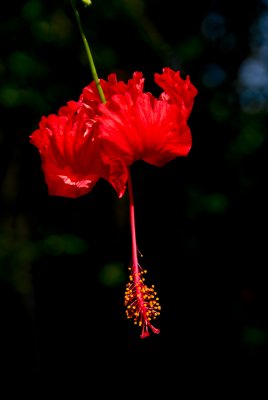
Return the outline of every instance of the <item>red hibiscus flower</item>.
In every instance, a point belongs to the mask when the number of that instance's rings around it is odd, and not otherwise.
[[[145,284],[143,274],[147,272],[139,265],[136,239],[133,192],[129,166],[139,159],[159,167],[179,156],[186,156],[191,149],[192,141],[190,129],[187,123],[197,91],[188,78],[182,79],[179,73],[165,67],[162,74],[155,74],[155,82],[164,90],[158,98],[143,90],[144,80],[141,72],[135,72],[128,82],[117,81],[115,74],[108,75],[108,81],[99,80],[106,101],[101,103],[100,94],[94,81],[84,88],[78,102],[71,101],[65,106],[60,108],[58,114],[53,114],[42,118],[38,129],[31,134],[30,140],[39,150],[46,182],[48,186],[49,194],[68,197],[76,197],[89,193],[100,178],[106,179],[115,189],[119,197],[123,196],[128,182],[130,206],[130,219],[132,243],[132,261],[130,267],[130,281],[126,286],[125,297],[126,315],[142,328],[141,338],[147,338],[152,332],[157,334],[161,331],[152,325],[153,320],[159,316],[161,307],[154,286],[149,287]]]
[[[157,99],[150,93],[143,93],[144,79],[141,72],[135,72],[132,78],[126,83],[117,80],[115,74],[109,75],[107,81],[101,79],[100,83],[106,99],[106,104],[101,103],[98,91],[94,82],[84,88],[78,102],[71,101],[65,106],[60,108],[58,115],[54,114],[42,118],[38,129],[31,134],[30,140],[39,150],[46,182],[48,186],[49,194],[68,197],[78,197],[91,191],[98,180],[103,178],[110,182],[117,192],[118,196],[122,197],[126,187],[128,166],[135,161],[140,159],[157,166],[161,166],[178,156],[186,156],[191,148],[191,134],[187,122],[197,91],[190,81],[188,76],[185,81],[180,77],[180,73],[164,67],[162,75],[155,74],[155,82],[165,90]]]

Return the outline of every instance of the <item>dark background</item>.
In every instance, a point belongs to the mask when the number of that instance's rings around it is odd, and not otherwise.
[[[147,270],[146,281],[148,285],[155,284],[162,307],[161,317],[154,323],[162,332],[143,341],[139,338],[140,330],[126,319],[123,301],[131,254],[128,196],[118,199],[115,190],[105,181],[99,181],[91,193],[77,199],[48,196],[37,149],[29,143],[29,135],[37,128],[41,116],[54,113],[69,100],[77,100],[82,90],[92,79],[82,42],[70,3],[66,1],[31,0],[27,2],[13,0],[2,5],[0,32],[0,107],[1,112],[0,135],[0,357],[5,376],[16,383],[21,377],[20,393],[34,392],[37,399],[51,386],[56,385],[63,394],[74,387],[88,397],[97,390],[97,399],[106,393],[118,396],[164,392],[164,398],[178,397],[187,390],[188,395],[211,395],[215,399],[235,383],[238,390],[247,389],[267,371],[268,329],[267,309],[268,297],[266,273],[267,263],[267,166],[268,54],[268,1],[262,0],[237,3],[227,0],[174,2],[170,0],[96,0],[88,9],[79,3],[80,14],[100,78],[116,72],[119,79],[128,80],[135,71],[143,71],[146,89],[157,96],[159,91],[152,76],[167,66],[189,75],[198,92],[189,122],[194,143],[187,158],[178,158],[159,169],[139,161],[131,166],[134,189],[138,247],[143,256],[139,262]]]

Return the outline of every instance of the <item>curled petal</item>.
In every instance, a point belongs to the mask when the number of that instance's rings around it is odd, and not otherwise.
[[[184,114],[186,119],[188,119],[192,109],[194,101],[194,98],[197,94],[197,90],[194,85],[190,81],[189,75],[185,80],[181,78],[179,71],[174,71],[169,68],[163,68],[163,74],[155,74],[155,82],[165,91],[159,96],[167,100],[170,99],[170,102],[176,104],[178,107]]]
[[[121,198],[125,193],[128,176],[127,166],[121,159],[117,159],[113,157],[109,158],[105,154],[101,154],[103,163],[102,174],[102,178],[106,179],[113,187],[116,191],[119,198]]]

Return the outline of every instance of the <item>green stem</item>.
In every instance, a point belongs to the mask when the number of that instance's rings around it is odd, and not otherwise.
[[[86,37],[84,33],[83,27],[81,21],[79,13],[75,5],[75,0],[71,0],[71,2],[77,22],[82,38],[85,48],[89,63],[92,75],[96,85],[102,103],[106,103],[106,101],[98,76],[95,66],[91,51]]]

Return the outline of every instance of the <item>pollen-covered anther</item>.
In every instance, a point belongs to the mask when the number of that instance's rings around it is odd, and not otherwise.
[[[158,329],[152,326],[151,321],[156,319],[160,314],[161,309],[157,295],[153,284],[150,288],[144,284],[144,277],[140,277],[148,271],[142,270],[139,265],[139,273],[133,273],[130,277],[130,282],[126,285],[125,296],[126,315],[128,319],[133,319],[134,324],[137,324],[142,327],[142,331],[141,338],[149,337],[149,328],[156,334],[160,332]]]

